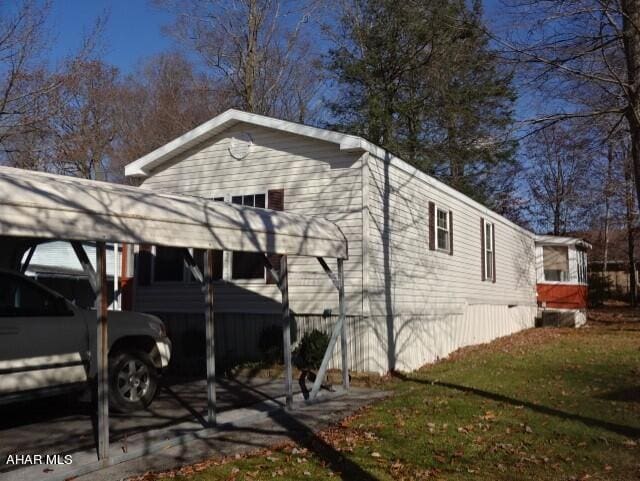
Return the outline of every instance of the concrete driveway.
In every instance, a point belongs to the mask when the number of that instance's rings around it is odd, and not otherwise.
[[[379,398],[385,394],[370,390],[356,389],[340,394],[324,392],[321,402],[307,407],[300,392],[296,393],[294,412],[283,413],[283,380],[277,379],[252,378],[239,380],[217,379],[218,429],[205,429],[203,416],[206,412],[206,384],[204,379],[163,386],[152,405],[146,410],[126,415],[113,414],[110,421],[110,456],[116,465],[96,473],[95,418],[91,404],[76,401],[71,398],[55,398],[1,407],[0,428],[0,480],[54,480],[88,473],[87,480],[116,479],[153,469],[165,469],[219,454],[231,453],[266,446],[304,433],[309,434],[332,420],[345,416],[362,405]],[[30,466],[18,468],[4,463],[10,454],[72,454],[73,464],[66,466]],[[160,450],[162,454],[147,454]]]

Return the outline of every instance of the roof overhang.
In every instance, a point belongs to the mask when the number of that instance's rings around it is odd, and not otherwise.
[[[125,166],[125,175],[135,177],[147,177],[156,168],[165,162],[211,138],[238,123],[246,123],[337,144],[342,151],[348,151],[367,150],[369,143],[361,137],[344,134],[328,130],[322,129],[233,109],[230,109],[204,123],[170,142]]]
[[[592,245],[582,239],[578,238],[562,236],[544,235],[535,235],[535,243],[538,245],[563,246],[576,246],[587,249],[591,249]]]
[[[325,219],[263,209],[240,206],[195,197],[161,194],[141,188],[5,167],[0,167],[0,236],[47,239],[141,243],[169,246],[338,258],[348,258],[347,241],[339,227]]]

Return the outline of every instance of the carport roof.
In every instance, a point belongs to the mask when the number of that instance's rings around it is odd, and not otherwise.
[[[240,206],[194,197],[156,193],[147,189],[12,168],[0,166],[0,235],[49,239],[141,243],[170,246],[339,258],[347,258],[347,241],[338,227],[326,219],[270,210]]]

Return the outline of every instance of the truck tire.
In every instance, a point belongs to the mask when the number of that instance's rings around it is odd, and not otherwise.
[[[158,376],[157,371],[149,355],[141,350],[130,349],[114,353],[110,358],[109,367],[109,395],[110,405],[114,411],[123,413],[130,412],[146,408],[152,401],[156,393],[158,384]]]

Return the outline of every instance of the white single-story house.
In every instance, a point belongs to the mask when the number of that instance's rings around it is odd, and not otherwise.
[[[535,235],[363,138],[230,109],[189,132],[126,166],[126,176],[138,179],[144,188],[160,193],[173,193],[326,218],[339,226],[348,240],[349,254],[344,266],[351,367],[356,370],[383,373],[393,370],[409,371],[445,356],[463,346],[481,343],[534,326],[537,312]],[[218,251],[215,267],[216,344],[228,358],[242,358],[256,352],[261,330],[281,321],[280,293],[255,253]],[[133,309],[159,314],[182,344],[202,330],[203,298],[200,285],[192,279],[179,250],[145,245],[136,251]],[[316,327],[329,331],[338,314],[335,292],[329,279],[314,258],[289,257],[290,305],[299,334]],[[195,250],[196,261],[203,257]]]

